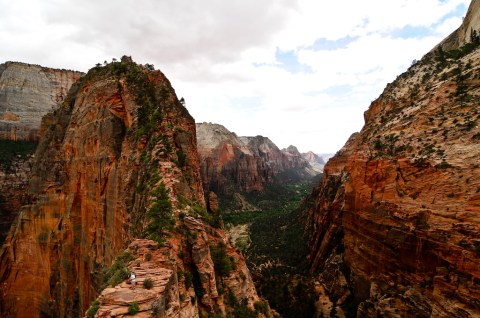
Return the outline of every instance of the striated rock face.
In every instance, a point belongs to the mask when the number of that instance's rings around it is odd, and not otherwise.
[[[365,114],[365,125],[360,133],[353,134],[347,143],[325,167],[323,180],[304,203],[311,248],[310,254],[311,270],[315,273],[319,283],[318,290],[325,306],[319,305],[321,312],[335,311],[362,317],[479,317],[480,313],[480,171],[478,160],[480,153],[480,111],[478,104],[480,93],[478,74],[480,67],[479,42],[472,53],[464,49],[458,55],[447,52],[443,57],[436,52],[431,52],[386,88]],[[474,0],[465,21],[475,21],[479,18],[478,2]]]
[[[42,137],[36,153],[29,184],[28,205],[23,206],[0,253],[0,308],[2,317],[80,317],[104,287],[110,285],[99,298],[100,314],[115,310],[120,314],[125,313],[124,305],[132,300],[141,303],[140,309],[145,312],[164,308],[167,313],[185,312],[188,317],[196,317],[201,311],[232,310],[233,305],[225,306],[217,286],[224,282],[223,292],[231,294],[251,308],[258,298],[242,257],[229,246],[215,216],[206,211],[199,170],[194,121],[178,100],[169,82],[163,74],[135,64],[126,56],[119,62],[114,62],[104,67],[95,67],[75,84],[59,109],[43,118]],[[125,266],[139,271],[139,280],[152,275],[154,290],[138,296],[122,289],[126,269],[115,259],[127,246],[133,256]],[[224,240],[230,266],[235,268],[217,280],[215,259],[209,251]],[[179,268],[188,274],[188,282],[179,283]],[[147,250],[152,254],[150,261],[143,257]],[[139,239],[146,237],[153,239],[159,243]],[[175,293],[180,290],[185,297]]]
[[[0,139],[15,140],[23,140],[38,141],[40,124],[42,116],[56,108],[58,103],[61,103],[65,98],[70,88],[83,74],[80,72],[47,68],[36,65],[14,62],[7,62],[0,65]]]
[[[291,171],[305,177],[313,177],[316,173],[295,147],[291,146],[287,149],[281,150],[271,141],[266,137],[259,136],[253,137],[239,137],[221,125],[208,123],[197,123],[197,138],[201,172],[205,189],[220,194],[232,194],[237,191],[248,192],[264,190],[266,184],[272,183],[275,176],[283,172]]]

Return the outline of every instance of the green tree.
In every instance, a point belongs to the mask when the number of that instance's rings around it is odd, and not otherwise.
[[[173,211],[171,202],[168,195],[169,191],[168,190],[162,182],[159,187],[152,193],[156,198],[147,212],[146,217],[150,220],[146,228],[146,232],[149,238],[160,243],[162,242],[162,237],[166,234],[166,230],[171,230],[173,227],[175,222],[172,215]]]

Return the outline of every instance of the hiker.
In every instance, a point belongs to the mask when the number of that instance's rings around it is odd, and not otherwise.
[[[131,289],[135,290],[133,289],[135,289],[136,281],[136,276],[134,272],[131,272],[130,276],[129,274],[129,280],[131,284],[130,290]]]

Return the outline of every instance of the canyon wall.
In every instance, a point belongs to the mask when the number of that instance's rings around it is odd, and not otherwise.
[[[47,68],[36,65],[14,62],[7,62],[0,65],[0,187],[2,191],[0,195],[0,242],[4,241],[10,227],[18,212],[23,200],[28,182],[28,178],[31,168],[32,156],[39,139],[41,119],[46,113],[55,109],[60,102],[64,100],[71,86],[83,74],[79,72]]]
[[[346,144],[326,165],[323,180],[304,202],[305,223],[309,237],[311,270],[317,279],[318,307],[324,316],[345,314],[360,317],[479,317],[480,313],[480,168],[478,161],[480,154],[480,110],[477,105],[480,98],[480,40],[476,40],[464,46],[432,51],[386,87],[382,94],[365,113],[365,125],[361,131],[352,135]],[[479,1],[474,0],[459,32],[477,25],[480,17]]]
[[[198,317],[201,313],[230,312],[237,310],[252,310],[259,300],[242,256],[227,242],[217,211],[207,211],[200,177],[194,120],[178,100],[167,78],[161,72],[134,63],[126,56],[121,61],[94,68],[73,85],[68,95],[58,109],[42,119],[42,136],[33,161],[26,202],[13,225],[0,253],[0,309],[2,317],[81,317],[92,301],[101,293],[95,305],[100,316],[127,311],[132,302],[138,302],[143,316],[167,312],[167,317],[177,317],[179,312],[190,317]],[[126,272],[137,270],[140,282],[148,276],[153,282],[152,292],[140,286],[135,292],[125,287]]]
[[[41,118],[47,113],[54,110],[65,98],[72,84],[76,82],[83,74],[81,72],[48,68],[34,65],[16,62],[7,62],[0,65],[0,139],[9,140],[25,140],[38,141]]]

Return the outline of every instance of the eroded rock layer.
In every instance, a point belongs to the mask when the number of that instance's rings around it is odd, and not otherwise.
[[[141,303],[139,309],[145,316],[164,309],[169,313],[183,311],[190,317],[196,317],[201,312],[230,311],[238,309],[253,310],[253,305],[258,299],[243,258],[226,241],[218,215],[206,212],[199,170],[194,120],[178,100],[167,78],[159,71],[133,63],[129,57],[123,57],[121,61],[94,68],[74,85],[59,109],[43,118],[42,137],[36,152],[29,186],[28,205],[22,207],[19,215],[12,227],[0,254],[0,308],[2,317],[80,317],[104,287],[110,286],[98,300],[99,314],[116,309],[120,315],[125,313],[126,303],[133,299]],[[127,269],[138,271],[140,282],[145,275],[152,275],[154,295],[146,289],[139,288],[143,295],[128,294],[123,288]],[[237,302],[223,302],[226,295]],[[142,238],[149,238],[156,241],[146,241]]]
[[[354,134],[340,151],[326,165],[322,182],[305,202],[307,228],[311,236],[310,267],[316,274],[321,302],[318,306],[325,315],[334,312],[366,317],[480,317],[480,168],[478,160],[480,156],[480,109],[477,104],[480,99],[480,40],[472,36],[468,44],[453,51],[438,49],[431,52],[388,86],[365,114],[365,125],[360,133]],[[478,1],[473,1],[465,22],[479,21]]]

